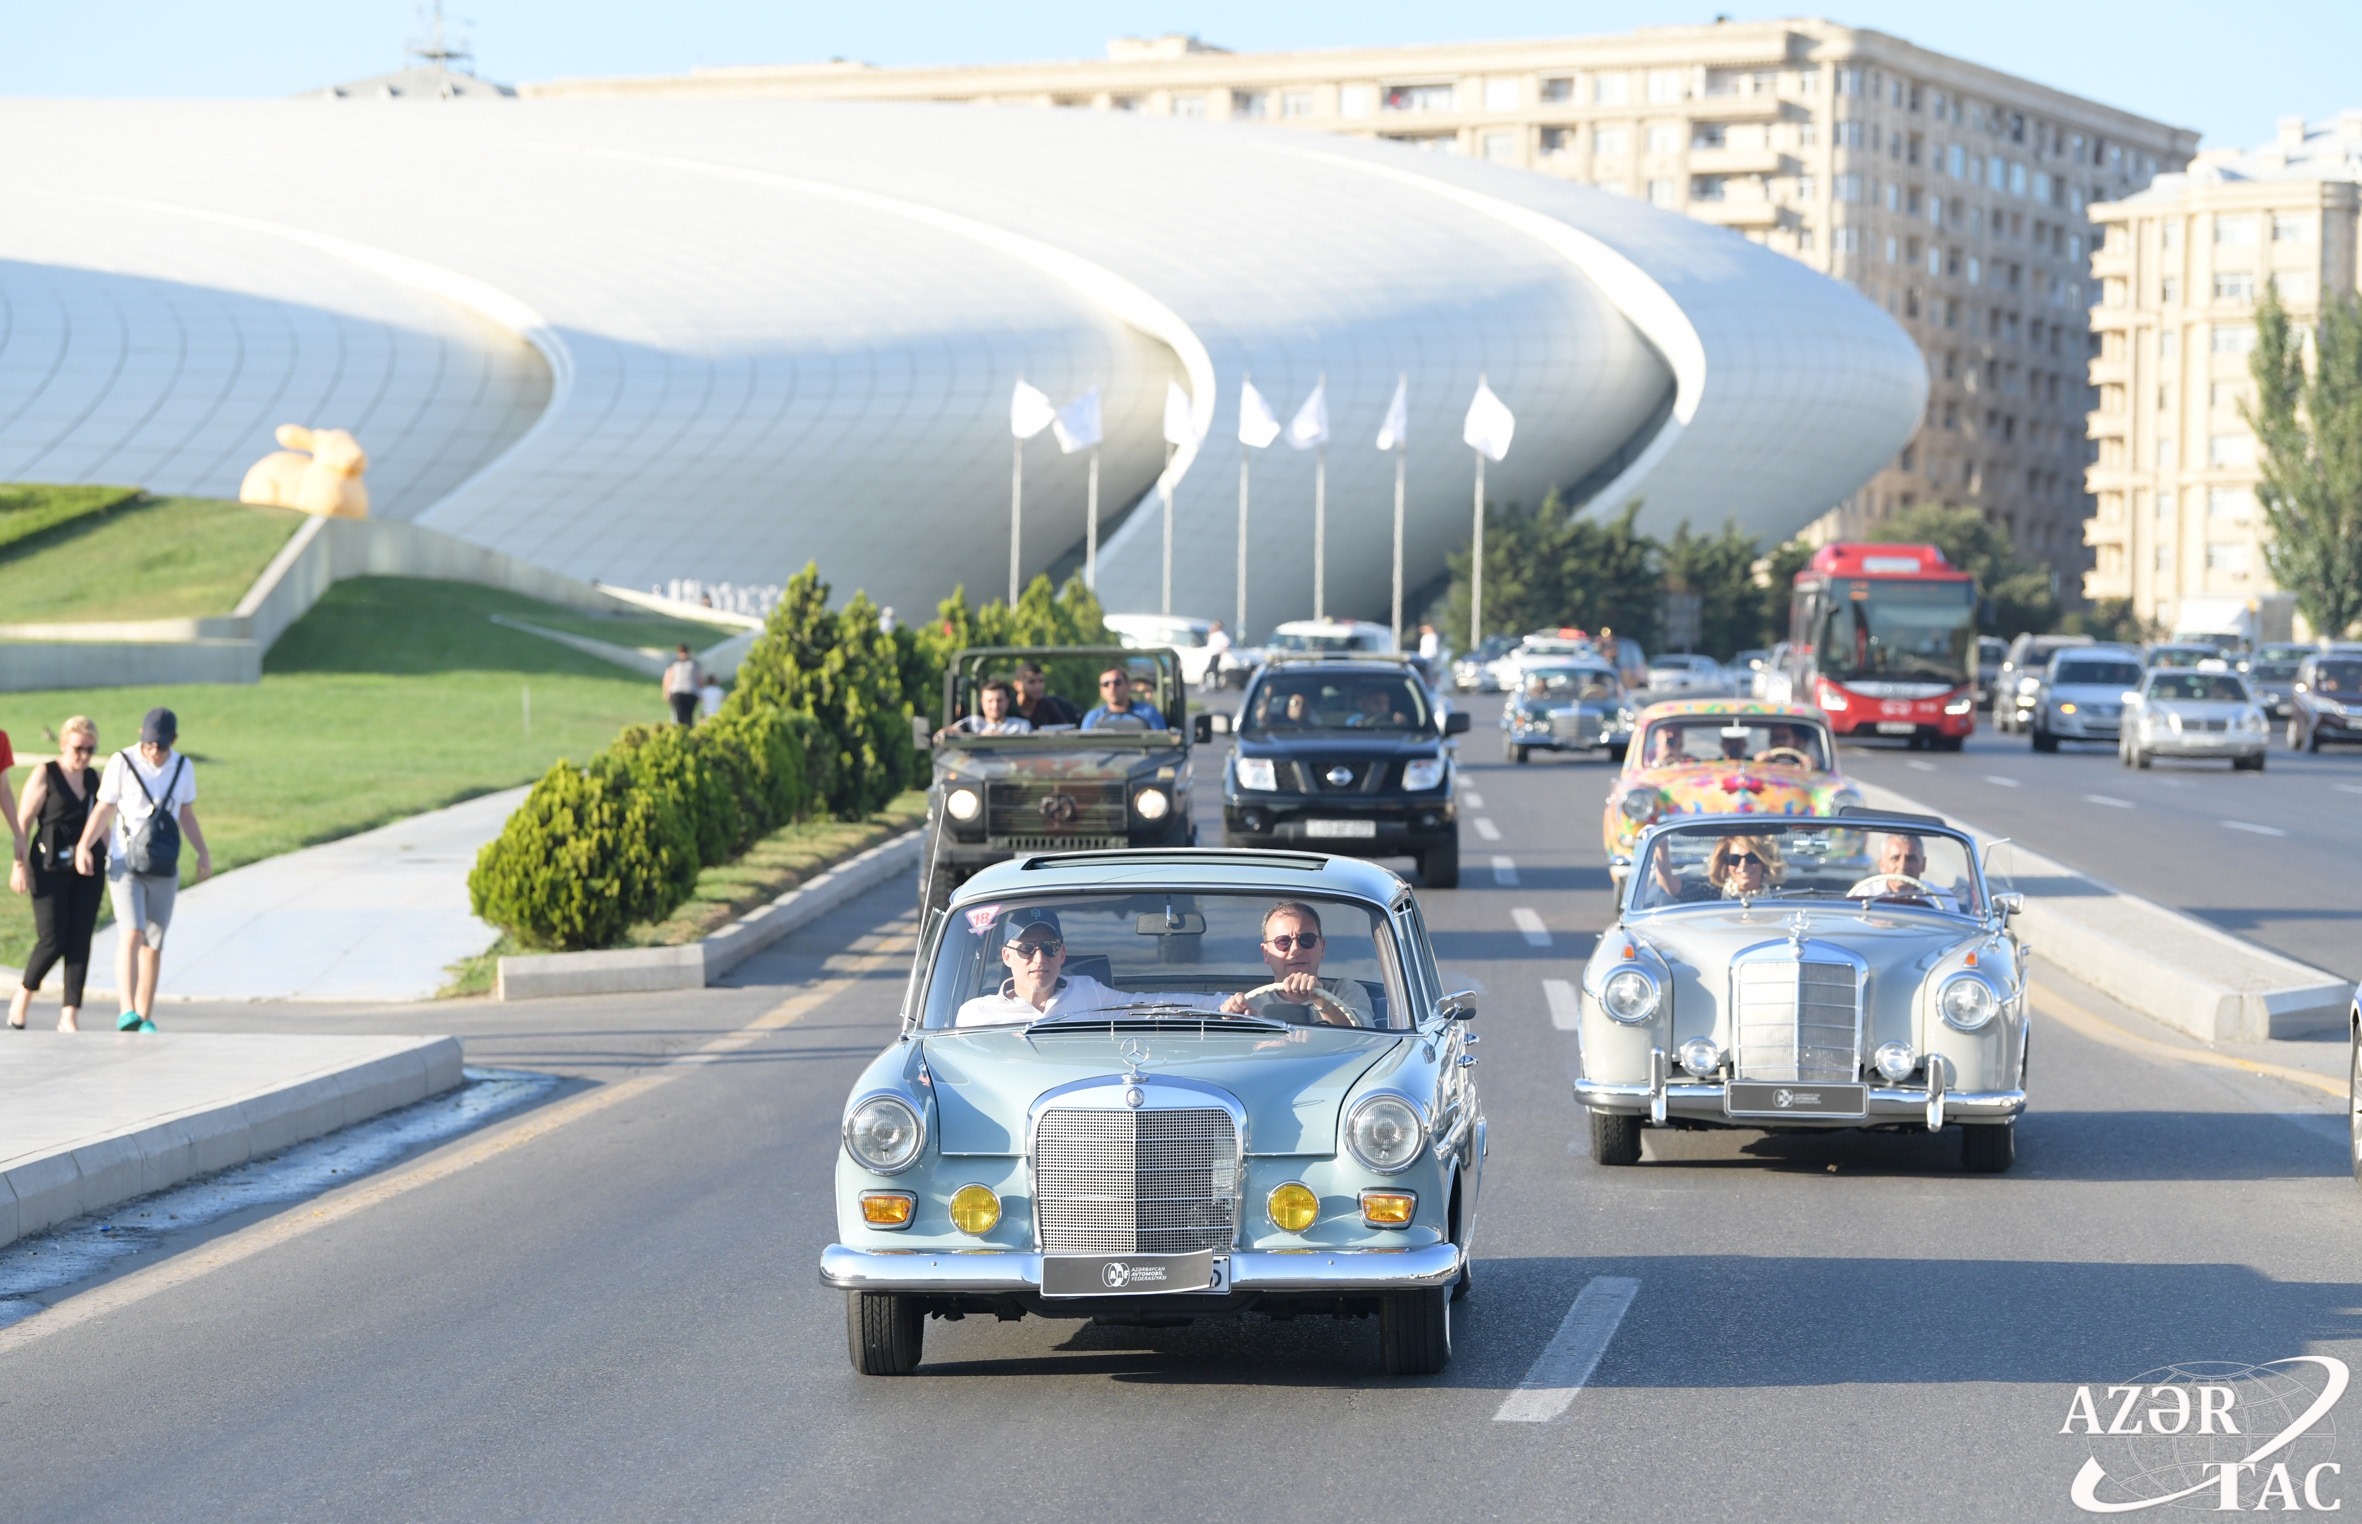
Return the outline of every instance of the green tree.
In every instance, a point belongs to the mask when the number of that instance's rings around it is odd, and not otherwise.
[[[827,809],[840,818],[855,819],[878,807],[907,785],[911,770],[908,714],[895,643],[879,629],[877,608],[859,592],[840,614],[828,611],[829,585],[821,580],[815,564],[795,574],[743,665],[724,712],[733,716],[771,707],[814,717],[830,754],[813,774],[824,781]]]
[[[1766,648],[1788,639],[1795,577],[1810,561],[1815,548],[1800,539],[1791,539],[1778,546],[1758,563],[1755,578],[1757,631],[1755,644]]]
[[[1980,594],[1993,605],[1992,633],[2007,636],[2056,628],[2060,612],[2051,568],[2020,554],[2007,534],[1975,507],[1920,503],[1907,505],[1869,531],[1864,539],[1886,543],[1934,544],[1952,565],[1975,574]]]
[[[1603,522],[1570,510],[1554,489],[1537,509],[1529,511],[1516,504],[1489,509],[1486,535],[1484,633],[1519,633],[1541,627],[1572,625],[1596,631],[1604,627],[1654,650],[1658,640],[1664,582],[1656,545],[1634,528],[1640,504],[1636,499],[1617,517]],[[1471,553],[1466,547],[1448,557],[1451,582],[1446,604],[1447,629],[1456,634],[1469,628]]]
[[[1697,649],[1725,658],[1758,642],[1761,623],[1761,601],[1754,583],[1754,568],[1760,556],[1757,540],[1741,531],[1734,521],[1727,521],[1720,533],[1712,537],[1694,535],[1685,521],[1661,550],[1667,593],[1696,593],[1701,601]]]
[[[2256,493],[2269,533],[2264,550],[2275,583],[2293,596],[2314,631],[2335,639],[2362,617],[2362,310],[2351,297],[2326,302],[2314,336],[2312,365],[2308,373],[2302,335],[2290,320],[2275,283],[2268,283],[2257,313],[2257,343],[2249,361],[2258,395],[2240,411],[2259,441],[2262,478]]]

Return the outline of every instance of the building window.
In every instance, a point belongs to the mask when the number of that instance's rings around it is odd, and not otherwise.
[[[1515,163],[1518,157],[1516,135],[1506,132],[1494,132],[1483,135],[1482,156],[1489,161],[1499,163]]]
[[[2218,246],[2254,246],[2257,241],[2257,220],[2253,215],[2218,216],[2213,223],[2213,242]]]
[[[1901,211],[1900,186],[1890,181],[1885,187],[1885,204],[1888,212]]]
[[[2236,578],[2247,576],[2249,569],[2249,548],[2245,543],[2227,542],[2213,542],[2208,544],[2206,554],[2207,570],[2222,572]]]
[[[2027,193],[2027,173],[2024,163],[2013,162],[2008,166],[2008,189],[2010,194],[2022,197]]]
[[[1940,276],[1943,272],[1943,257],[1941,249],[1931,246],[1925,252],[1927,273],[1932,276]]]
[[[1969,284],[1973,286],[1981,284],[1982,262],[1978,257],[1971,255],[1966,262],[1966,278]]]
[[[1626,129],[1619,127],[1602,127],[1595,130],[1593,136],[1593,151],[1598,156],[1619,157],[1629,153],[1629,135]]]
[[[2158,335],[2158,353],[2161,360],[2176,358],[2178,351],[2178,331],[2168,329],[2160,331]]]
[[[1571,151],[1573,147],[1573,130],[1554,126],[1541,129],[1539,136],[1539,150],[1543,156],[1558,156]]]
[[[1647,149],[1651,154],[1670,154],[1680,152],[1680,133],[1678,127],[1661,125],[1648,128]]]
[[[1301,118],[1313,116],[1315,108],[1315,99],[1312,91],[1289,91],[1283,93],[1281,100],[1281,114],[1287,118]]]
[[[2162,304],[2169,306],[2177,304],[2180,298],[2180,283],[2177,277],[2167,276],[2160,283],[2160,299]]]
[[[1629,75],[1622,73],[1609,73],[1596,76],[1594,82],[1595,103],[1601,105],[1626,105],[1629,100]]]
[[[2162,249],[2169,251],[2178,249],[2181,241],[2181,223],[2176,220],[2169,220],[2160,224],[2160,245]]]
[[[1812,148],[1818,145],[1818,132],[1816,124],[1808,122],[1795,126],[1795,144],[1801,148]]]
[[[2252,325],[2234,324],[2220,324],[2213,327],[2211,347],[2213,353],[2243,355],[2251,353],[2255,347],[2256,331]]]
[[[1863,200],[1864,186],[1863,177],[1857,174],[1838,174],[1833,179],[1833,194],[1838,201],[1859,202]]]
[[[1834,123],[1832,129],[1832,146],[1843,148],[1859,148],[1863,146],[1864,124],[1859,121],[1850,120]]]
[[[2310,240],[2312,220],[2309,216],[2274,213],[2271,220],[2272,240],[2276,243],[2302,243]]]
[[[1574,97],[1574,79],[1570,77],[1553,77],[1540,80],[1539,99],[1542,104],[1570,104]]]
[[[1694,150],[1710,150],[1721,149],[1727,146],[1727,131],[1722,123],[1698,123],[1693,126],[1690,147]]]
[[[1648,71],[1646,83],[1647,100],[1652,103],[1668,103],[1680,101],[1683,97],[1681,71],[1672,69],[1656,69]]]
[[[2209,466],[2217,468],[2238,468],[2251,467],[2255,460],[2255,442],[2252,435],[2243,431],[2238,433],[2212,435],[2209,440]]]
[[[1386,87],[1382,100],[1383,109],[1388,112],[1449,112],[1455,107],[1455,86],[1448,84],[1395,85]]]
[[[1463,153],[1463,146],[1458,133],[1438,133],[1434,134],[1407,134],[1387,135],[1384,140],[1407,145],[1423,151],[1457,156]]]
[[[1831,245],[1833,252],[1844,253],[1859,253],[1859,230],[1852,227],[1840,227],[1832,230]]]
[[[2178,464],[2177,442],[2173,436],[2161,436],[2155,443],[2155,468],[2161,472],[2174,470]]]
[[[1248,92],[1234,91],[1231,95],[1231,115],[1236,118],[1253,119],[1264,119],[1270,115],[1270,98],[1267,92]]]
[[[1795,248],[1800,252],[1812,252],[1815,247],[1815,237],[1813,229],[1809,227],[1799,227],[1795,233]]]
[[[2252,303],[2255,293],[2254,275],[2248,272],[2226,272],[2216,274],[2213,278],[2213,289],[2214,299],[2219,302]]]
[[[1800,201],[1809,202],[1815,198],[1817,190],[1817,183],[1815,177],[1808,175],[1800,175],[1795,182],[1795,194]]]
[[[2248,523],[2255,509],[2255,500],[2251,489],[2244,487],[2209,487],[2207,491],[2207,515],[2209,519],[2222,520],[2237,524]]]
[[[1664,208],[1674,208],[1681,205],[1680,194],[1681,188],[1678,181],[1671,179],[1652,179],[1647,184],[1647,197],[1651,204]]]
[[[1372,114],[1375,103],[1375,88],[1365,84],[1353,84],[1342,87],[1339,94],[1340,116],[1350,119],[1366,118]]]
[[[1202,118],[1206,113],[1206,104],[1205,97],[1201,95],[1185,95],[1172,97],[1172,114],[1177,117],[1194,118]]]
[[[1894,235],[1888,235],[1884,243],[1884,253],[1885,261],[1891,264],[1897,262],[1899,241]]]
[[[1690,194],[1692,201],[1711,202],[1720,202],[1726,199],[1726,177],[1714,175],[1692,177]]]
[[[1517,109],[1520,104],[1520,82],[1513,78],[1496,78],[1486,80],[1484,87],[1484,106],[1487,111],[1509,111]]]

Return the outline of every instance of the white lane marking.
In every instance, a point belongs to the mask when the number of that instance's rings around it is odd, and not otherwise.
[[[1494,855],[1491,859],[1491,866],[1497,886],[1513,887],[1518,885],[1520,881],[1516,864],[1512,857],[1501,855]]]
[[[1640,1281],[1630,1277],[1601,1276],[1591,1279],[1571,1305],[1555,1336],[1530,1368],[1519,1388],[1506,1397],[1495,1414],[1495,1421],[1547,1423],[1562,1415],[1592,1376],[1638,1292]]]
[[[1502,839],[1499,829],[1488,817],[1475,817],[1473,824],[1480,838],[1487,841],[1497,841]]]
[[[1511,910],[1512,921],[1530,945],[1545,947],[1552,945],[1552,937],[1538,912],[1528,907],[1517,907]]]
[[[1935,764],[1920,760],[1907,760],[1905,765],[1910,769],[1927,772],[1934,772],[1938,770]]]
[[[1550,1011],[1553,1028],[1565,1031],[1573,1031],[1579,1028],[1580,1008],[1577,992],[1572,982],[1561,979],[1546,979],[1541,983]]]
[[[2132,809],[2136,807],[2132,802],[2110,796],[2095,794],[2088,794],[2082,797],[2088,802],[2104,806],[2121,809]]]
[[[2356,794],[2362,794],[2362,785],[2340,783],[2332,786],[2338,791]]]
[[[1474,790],[1463,788],[1460,794],[1461,801],[1469,807],[1475,809],[1481,809],[1485,807],[1484,799],[1480,793]]]
[[[1984,781],[1997,786],[2012,788],[2020,786],[2019,780],[2001,775],[1989,775],[1984,775]]]
[[[2289,834],[2286,830],[2265,825],[2235,820],[2224,820],[2219,823],[2225,828],[2270,837],[2284,837]]]

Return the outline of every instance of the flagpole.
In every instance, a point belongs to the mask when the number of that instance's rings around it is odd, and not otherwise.
[[[1474,497],[1470,652],[1475,652],[1481,645],[1485,504],[1484,494],[1485,456],[1482,450],[1477,450]]]
[[[1023,441],[1020,437],[1013,444],[1012,496],[1012,518],[1009,575],[1009,607],[1013,610],[1019,601],[1020,591],[1019,581],[1020,573],[1022,478],[1022,455]]]
[[[1159,485],[1163,508],[1163,567],[1161,613],[1171,616],[1172,605],[1173,502],[1171,484],[1161,478]],[[1176,447],[1168,445],[1166,467],[1169,472]]]
[[[1315,531],[1314,588],[1314,616],[1317,621],[1325,618],[1325,441],[1318,449],[1316,457]]]
[[[1091,449],[1088,466],[1086,563],[1085,574],[1086,587],[1096,594],[1096,552],[1098,537],[1098,515],[1100,450],[1095,444]]]
[[[1395,476],[1392,597],[1392,614],[1395,649],[1402,650],[1405,493],[1405,473],[1407,446],[1406,441],[1396,446],[1397,464]]]
[[[1234,642],[1243,643],[1246,639],[1248,596],[1247,581],[1248,561],[1249,471],[1249,448],[1242,438],[1240,448],[1239,504],[1237,539],[1237,576]]]

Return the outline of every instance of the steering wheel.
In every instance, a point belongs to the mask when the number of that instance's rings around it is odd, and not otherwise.
[[[1096,730],[1144,732],[1149,728],[1147,722],[1136,714],[1126,711],[1118,712],[1112,711],[1103,715],[1091,728]]]
[[[1769,748],[1754,759],[1757,763],[1777,763],[1810,769],[1813,765],[1813,760],[1799,749],[1788,747]]]
[[[1909,874],[1896,872],[1874,874],[1859,881],[1846,892],[1847,898],[1907,901],[1918,900],[1933,905],[1939,892],[1922,880]],[[1898,883],[1911,886],[1912,892],[1899,891],[1893,887]]]
[[[1314,991],[1308,1003],[1284,999],[1284,983],[1271,982],[1245,992],[1241,997],[1251,1014],[1303,1024],[1302,1018],[1291,1013],[1324,1008],[1342,1019],[1321,1024],[1356,1026],[1350,1011],[1326,991]]]

